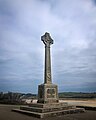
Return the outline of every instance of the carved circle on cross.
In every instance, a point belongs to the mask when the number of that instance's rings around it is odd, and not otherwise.
[[[46,32],[45,35],[41,36],[41,39],[45,45],[49,45],[53,44],[53,41],[49,33]]]

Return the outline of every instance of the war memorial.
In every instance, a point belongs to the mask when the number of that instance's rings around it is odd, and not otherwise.
[[[53,43],[53,39],[51,38],[50,34],[46,32],[45,35],[41,36],[41,40],[42,40],[45,46],[45,64],[44,68],[45,66],[44,73],[44,83],[38,86],[38,98],[37,103],[31,103],[30,105],[26,106],[21,106],[20,109],[13,109],[13,111],[26,114],[29,115],[40,118],[44,118],[52,116],[62,115],[76,113],[84,112],[86,110],[83,108],[76,108],[76,106],[72,106],[67,104],[68,103],[63,102],[59,102],[58,93],[58,86],[52,83],[51,65],[51,60],[50,47]]]

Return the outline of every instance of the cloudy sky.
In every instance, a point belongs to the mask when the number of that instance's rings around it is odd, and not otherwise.
[[[43,83],[44,79],[43,75],[44,69],[44,45],[42,41],[41,42],[41,37],[45,32],[49,32],[51,36],[55,43],[51,46],[52,66],[52,79],[53,83],[58,84],[59,92],[67,91],[86,92],[96,92],[96,0],[0,0],[0,91],[7,92],[7,91],[22,92],[26,92],[37,93],[38,85],[39,84]]]

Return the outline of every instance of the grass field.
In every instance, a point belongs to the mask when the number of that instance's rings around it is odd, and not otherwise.
[[[66,102],[71,105],[82,106],[96,107],[96,99],[61,99],[60,102]]]

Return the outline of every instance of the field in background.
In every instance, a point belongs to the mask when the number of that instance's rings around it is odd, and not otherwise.
[[[96,98],[96,92],[90,93],[76,92],[61,92],[63,93],[59,93],[59,98],[73,98],[77,99],[75,98],[79,99],[77,98],[81,99],[79,98],[84,99],[82,98],[86,99],[87,98],[91,99],[94,98],[92,99]]]
[[[65,101],[65,102],[67,101],[70,105],[70,101],[72,104],[85,104],[86,102],[86,106],[88,103],[88,105],[90,104],[95,106],[96,104],[96,95],[95,91],[94,93],[84,93],[78,92],[80,93],[76,92],[62,92],[64,93],[59,93],[59,99]],[[26,94],[22,93],[18,93],[10,92],[6,93],[0,92],[0,103],[5,104],[25,104],[29,103],[34,102],[34,98],[35,100],[37,99],[37,95],[35,94],[28,93]]]

